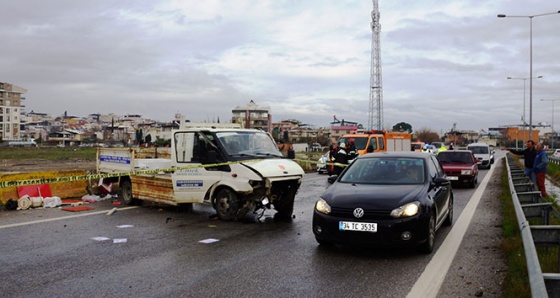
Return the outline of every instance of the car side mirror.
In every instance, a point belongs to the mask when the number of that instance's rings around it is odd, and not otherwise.
[[[439,176],[435,178],[434,179],[433,181],[436,186],[439,186],[450,185],[450,180],[444,177]]]
[[[327,181],[331,184],[333,184],[336,180],[338,176],[331,176],[327,178]]]

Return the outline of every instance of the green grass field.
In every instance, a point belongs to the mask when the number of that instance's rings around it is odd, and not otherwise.
[[[96,148],[78,148],[68,147],[64,148],[52,147],[22,148],[2,147],[4,148],[0,148],[0,160],[4,159],[7,160],[34,160],[34,159],[59,161],[80,159],[81,160],[89,160],[94,161],[96,157]]]

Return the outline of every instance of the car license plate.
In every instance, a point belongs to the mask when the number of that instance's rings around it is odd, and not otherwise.
[[[372,223],[354,222],[340,221],[339,224],[339,230],[344,231],[356,231],[373,232],[377,232],[377,225],[376,223]]]
[[[448,180],[458,180],[460,179],[456,176],[448,176],[448,178],[447,176]]]

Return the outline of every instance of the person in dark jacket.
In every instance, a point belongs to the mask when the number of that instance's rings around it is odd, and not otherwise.
[[[535,145],[534,141],[530,140],[528,140],[526,144],[526,148],[522,150],[507,149],[512,153],[518,155],[523,155],[524,159],[524,164],[525,168],[524,170],[525,176],[526,174],[535,185],[536,183],[536,177],[534,171],[533,173],[533,169],[535,158],[537,154],[537,150],[535,149]]]
[[[353,139],[351,139],[348,146],[347,151],[347,156],[348,162],[352,161],[354,159],[358,156],[358,153],[354,143]]]
[[[337,151],[338,153],[339,147],[338,149],[338,144],[335,144],[333,147],[332,143],[329,147],[329,156],[328,160],[329,164],[327,164],[327,171],[329,176],[335,174],[335,169],[334,162]]]
[[[334,170],[334,175],[338,175],[341,173],[345,166],[348,162],[348,158],[347,154],[345,150],[346,148],[345,143],[341,142],[339,145],[339,148],[334,157],[334,161],[332,162],[336,163]]]
[[[542,197],[545,198],[548,196],[546,190],[545,185],[546,171],[547,173],[548,156],[546,152],[543,148],[543,144],[537,143],[536,148],[537,154],[534,163],[533,171],[536,176],[536,183],[540,192]]]

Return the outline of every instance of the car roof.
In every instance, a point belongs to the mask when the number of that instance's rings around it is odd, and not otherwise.
[[[456,152],[463,152],[467,153],[472,154],[472,151],[464,149],[465,150],[461,149],[454,150],[456,149],[452,150],[448,150],[440,151],[439,154],[445,153],[444,154]]]
[[[428,156],[434,156],[434,154],[432,153],[423,152],[403,151],[398,151],[393,152],[385,152],[369,153],[362,155],[358,157],[359,159],[370,158],[386,157],[387,158],[392,157],[417,158],[421,158],[426,159],[430,157]]]
[[[467,146],[467,147],[474,146],[484,146],[489,147],[489,145],[485,143],[472,143],[468,145]]]

